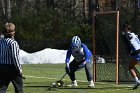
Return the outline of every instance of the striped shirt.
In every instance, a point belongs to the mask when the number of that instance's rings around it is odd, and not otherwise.
[[[21,66],[19,62],[19,46],[17,42],[12,38],[4,38],[0,40],[0,64],[14,64],[16,67],[19,72],[21,68]]]

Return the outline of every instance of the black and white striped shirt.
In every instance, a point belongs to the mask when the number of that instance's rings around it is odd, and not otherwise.
[[[4,38],[0,40],[0,64],[14,64],[19,71],[20,71],[21,67],[20,63],[19,62],[19,46],[17,42],[12,38]]]

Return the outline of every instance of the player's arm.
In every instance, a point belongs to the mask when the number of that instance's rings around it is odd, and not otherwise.
[[[123,34],[123,40],[124,40],[127,47],[127,50],[130,55],[132,51],[131,50],[133,46],[132,45],[130,41],[132,38],[131,34],[129,33],[125,33],[127,34]]]
[[[11,44],[12,56],[13,61],[15,66],[16,67],[18,72],[21,74],[22,74],[22,71],[21,66],[19,60],[19,44],[18,46],[17,42],[13,42],[15,43]]]
[[[67,50],[65,63],[66,64],[66,68],[69,68],[69,63],[72,52],[71,54],[71,47]]]
[[[67,50],[65,63],[69,63],[71,55],[71,47]]]
[[[70,47],[67,52],[66,57],[66,61],[65,59],[66,68],[65,66],[66,73],[70,73],[69,60],[70,62],[71,52],[71,47]]]
[[[88,48],[85,44],[82,44],[85,55],[85,61],[82,63],[85,64],[88,62],[89,62],[89,60],[92,55]]]

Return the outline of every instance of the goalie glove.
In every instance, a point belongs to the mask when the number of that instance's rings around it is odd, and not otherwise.
[[[82,62],[79,66],[79,69],[83,68],[84,67],[85,67],[84,61],[83,64]]]

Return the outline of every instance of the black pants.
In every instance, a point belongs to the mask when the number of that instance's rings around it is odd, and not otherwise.
[[[14,65],[1,65],[0,63],[0,93],[6,93],[6,91],[10,82],[12,82],[13,85],[15,89],[15,93],[23,93],[23,81],[21,76],[16,69]]]
[[[72,81],[76,80],[75,76],[75,72],[80,70],[83,68],[79,68],[79,66],[82,62],[83,64],[83,61],[79,62],[76,62],[74,59],[70,64],[70,73],[67,74],[70,76],[71,81]],[[91,71],[92,60],[89,62],[87,62],[84,68],[85,68],[86,76],[88,81],[94,80],[93,79],[93,77]]]

